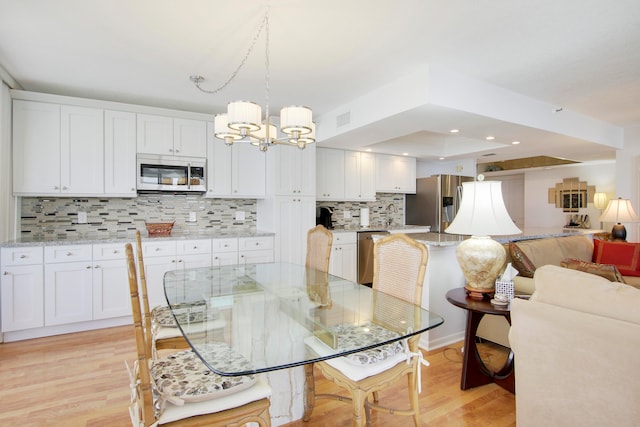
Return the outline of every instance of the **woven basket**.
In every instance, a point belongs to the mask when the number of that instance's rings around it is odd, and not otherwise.
[[[168,222],[164,223],[145,223],[147,230],[149,235],[168,235],[171,233],[174,223],[175,222]]]

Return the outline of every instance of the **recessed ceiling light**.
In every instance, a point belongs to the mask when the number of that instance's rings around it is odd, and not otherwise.
[[[373,149],[369,148],[365,150],[368,152],[371,152],[372,150]]]
[[[439,160],[445,160],[445,157],[440,157]]]
[[[514,141],[513,140],[512,145],[516,145],[520,144],[520,141]]]
[[[401,153],[405,156],[408,156],[410,154],[408,153],[404,152],[406,153]]]
[[[487,135],[486,140],[493,140],[496,138],[493,136],[488,136]]]
[[[450,133],[457,133],[460,131],[457,129],[452,129],[451,128]]]

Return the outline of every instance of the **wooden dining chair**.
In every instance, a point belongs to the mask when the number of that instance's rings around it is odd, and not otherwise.
[[[322,225],[318,225],[307,231],[307,242],[305,266],[324,272],[328,272],[331,252],[331,248],[333,240],[333,234]]]
[[[384,411],[393,414],[412,416],[414,425],[421,425],[418,399],[419,389],[419,373],[422,355],[418,347],[419,335],[413,335],[403,344],[398,342],[346,357],[341,357],[314,363],[325,377],[336,384],[348,390],[351,398],[330,394],[317,394],[312,389],[307,397],[304,419],[309,420],[316,399],[327,398],[351,402],[353,409],[353,426],[362,426],[370,417],[370,410]],[[396,313],[394,308],[398,307],[387,294],[420,306],[422,295],[422,286],[426,270],[428,255],[426,247],[404,234],[394,234],[376,241],[374,248],[374,262],[373,289],[385,294],[376,294],[372,324],[381,333],[393,333],[392,322],[385,321],[396,315],[420,316],[420,309],[411,308],[412,313]],[[408,382],[409,408],[388,408],[379,404],[377,393],[406,375]],[[369,401],[369,396],[373,396],[373,402]]]
[[[234,377],[224,377],[211,372],[192,350],[184,350],[170,355],[152,359],[148,351],[149,330],[142,318],[138,279],[132,245],[127,242],[126,247],[127,267],[136,342],[137,358],[132,367],[127,364],[131,382],[131,395],[130,414],[133,425],[147,427],[159,425],[170,426],[241,425],[251,422],[267,427],[271,425],[269,409],[270,403],[271,388],[256,375],[249,375]],[[233,351],[223,343],[213,343],[202,348],[201,352],[213,355]],[[230,358],[234,364],[246,364],[245,368],[251,368],[248,362],[238,355]]]

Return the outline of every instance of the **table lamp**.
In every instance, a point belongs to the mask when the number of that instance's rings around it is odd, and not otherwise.
[[[503,268],[506,258],[506,252],[503,246],[489,236],[518,234],[522,231],[514,224],[509,215],[504,204],[500,181],[483,181],[484,177],[480,174],[478,181],[462,183],[462,198],[459,211],[450,225],[444,232],[452,234],[471,235],[469,239],[464,240],[456,247],[456,256],[466,280],[466,289],[472,299],[483,299],[486,293],[490,295],[494,292],[496,279]]]
[[[626,230],[622,222],[639,222],[640,220],[636,214],[631,204],[631,201],[627,199],[618,198],[616,199],[610,200],[608,205],[604,212],[599,219],[602,222],[614,222],[615,224],[612,229],[611,234],[611,240],[616,241],[626,241]]]
[[[599,210],[602,216],[603,209],[607,206],[608,200],[606,193],[600,192],[596,192],[593,196],[593,203],[595,208]],[[603,226],[602,222],[600,222],[600,223],[600,227],[602,230]]]

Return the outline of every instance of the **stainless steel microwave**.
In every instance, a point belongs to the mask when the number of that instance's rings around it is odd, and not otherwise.
[[[166,156],[160,155],[142,154],[138,154],[137,159],[137,191],[144,191],[198,192],[206,192],[206,186],[205,177],[206,171],[206,159],[202,158]]]

